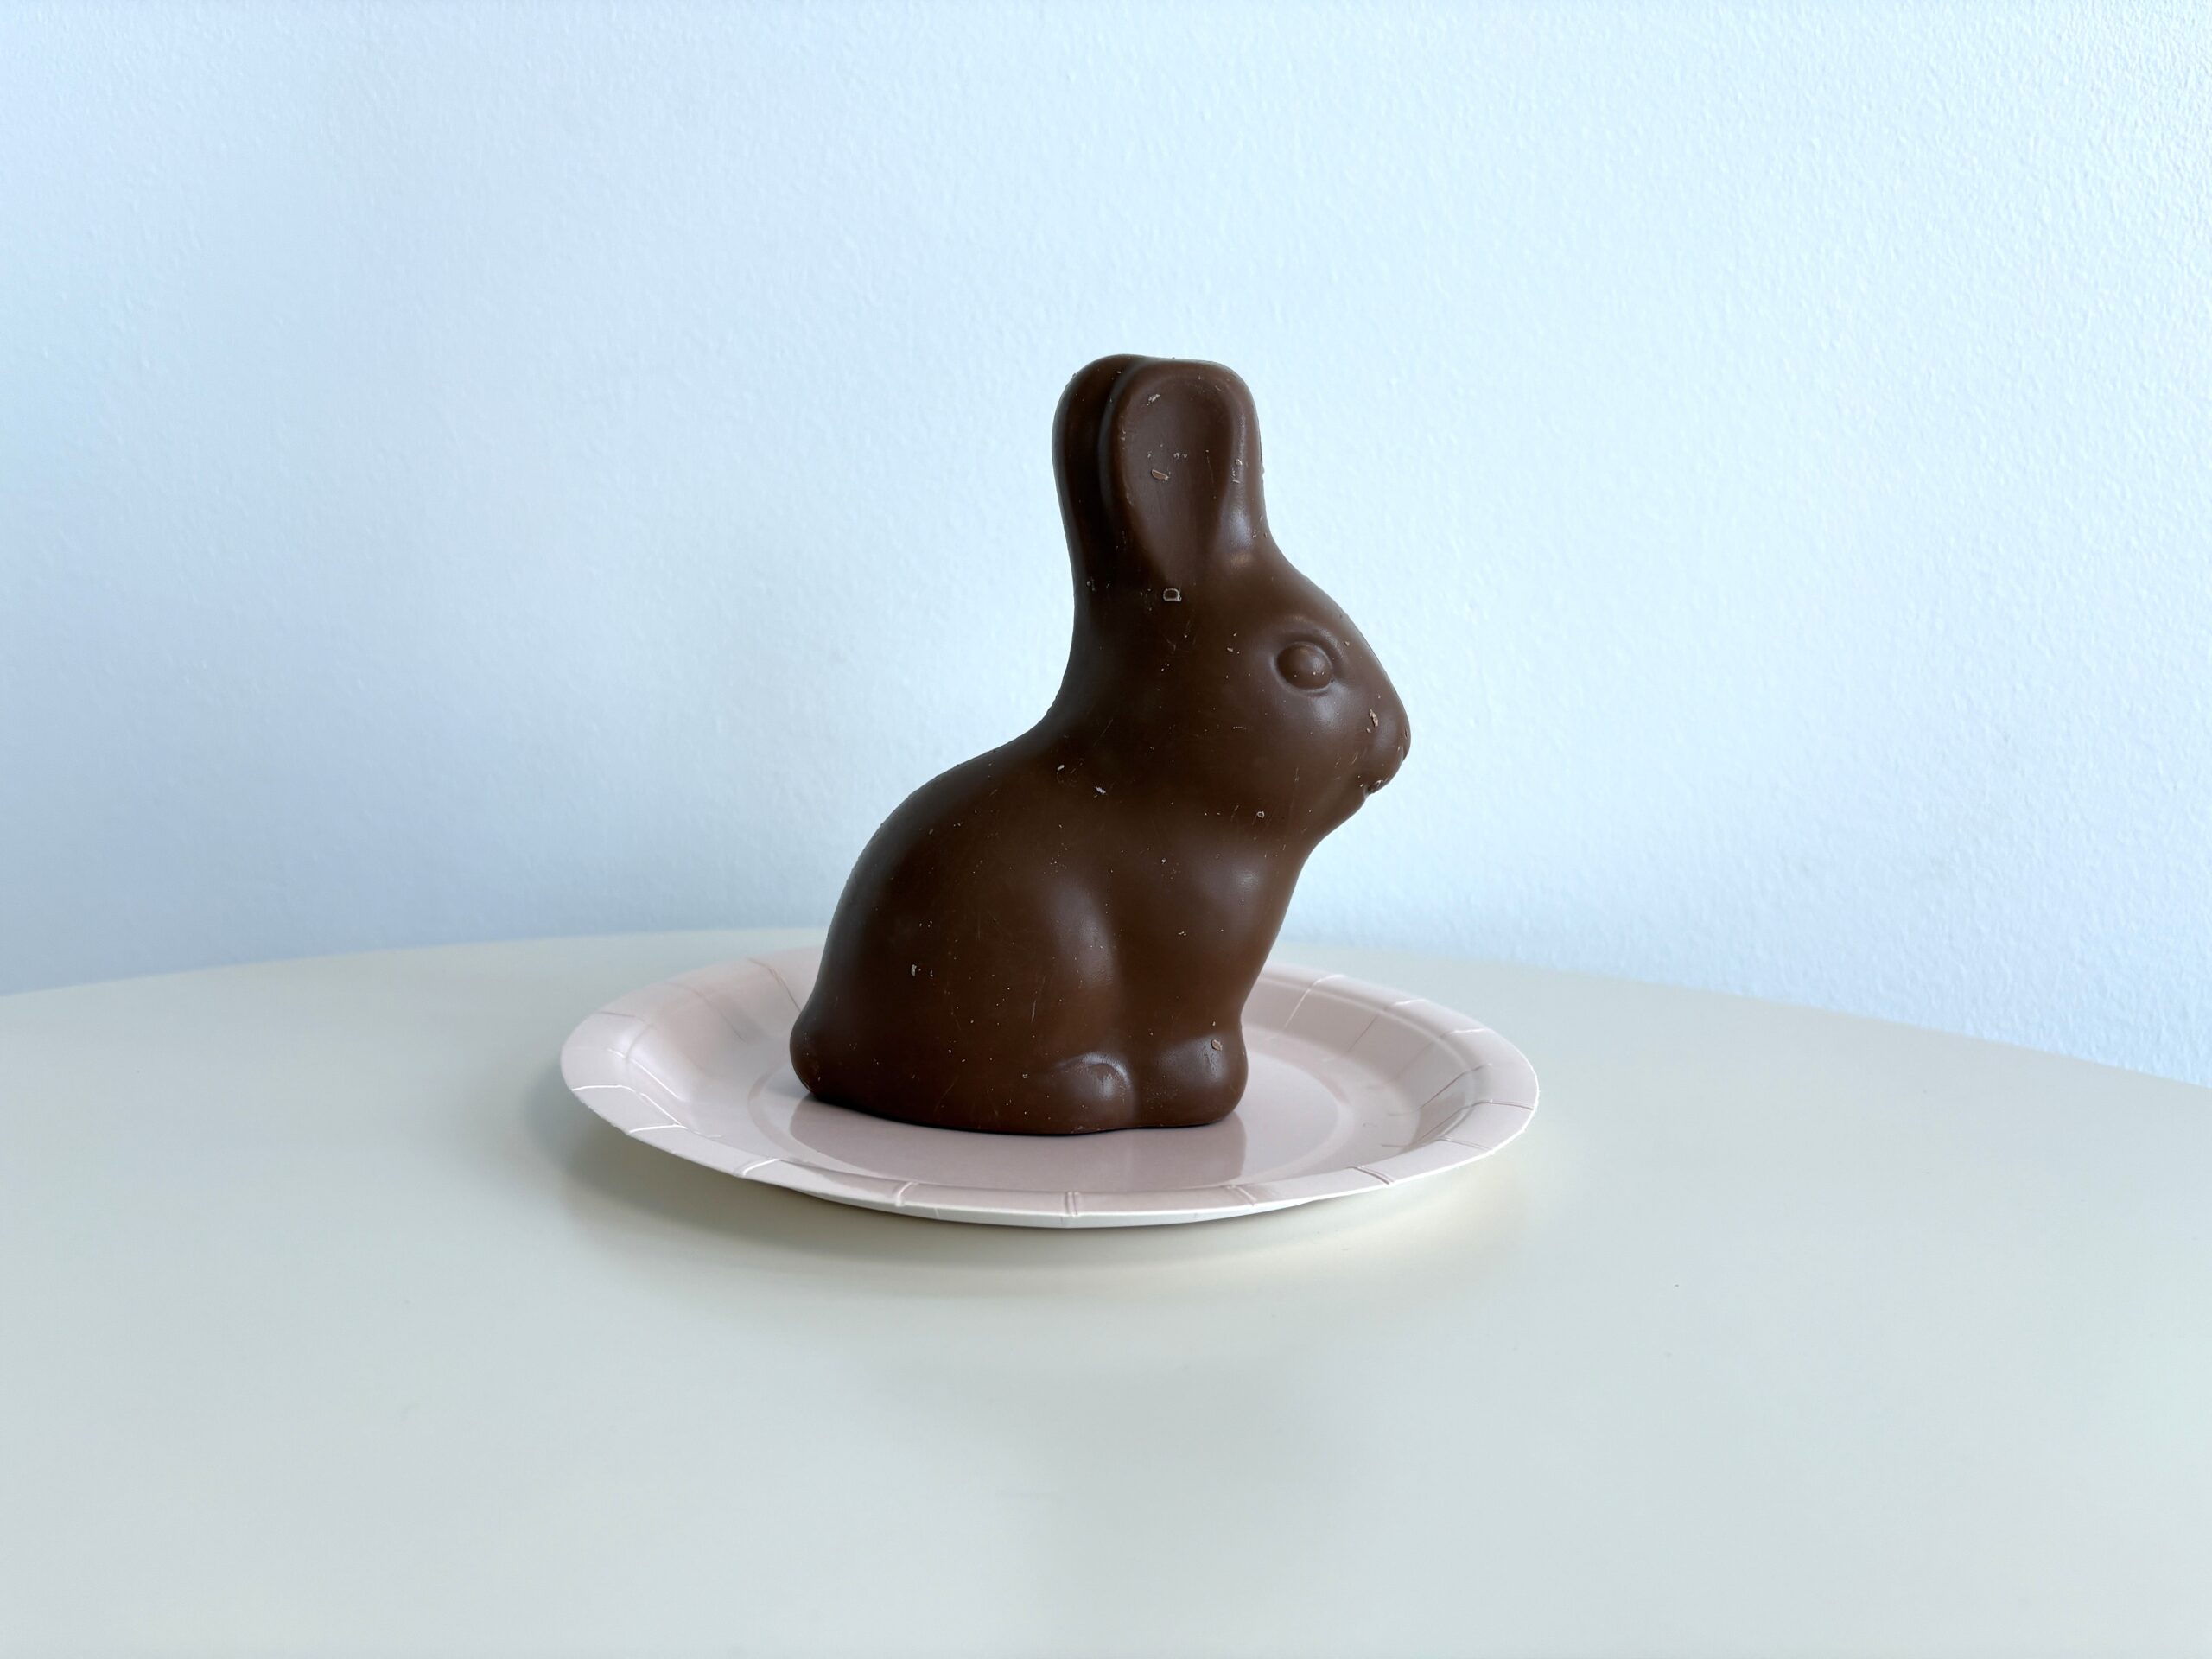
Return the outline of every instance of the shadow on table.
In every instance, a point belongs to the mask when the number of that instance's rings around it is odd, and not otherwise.
[[[1017,1288],[1040,1274],[1122,1272],[1160,1264],[1252,1264],[1273,1273],[1288,1257],[1340,1274],[1350,1262],[1373,1269],[1446,1251],[1463,1270],[1501,1252],[1519,1230],[1525,1205],[1508,1164],[1485,1162],[1399,1193],[1332,1201],[1211,1223],[1125,1229],[1067,1230],[957,1224],[861,1209],[730,1177],[640,1143],[594,1116],[565,1087],[556,1067],[549,1066],[523,1103],[526,1137],[562,1173],[579,1217],[619,1236],[673,1233],[732,1246],[759,1266],[790,1272],[844,1273],[870,1267],[931,1281],[941,1289]]]

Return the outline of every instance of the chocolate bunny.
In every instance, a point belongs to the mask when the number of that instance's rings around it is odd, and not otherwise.
[[[1409,745],[1408,720],[1376,656],[1341,610],[1282,556],[1264,519],[1255,409],[1242,379],[1217,365],[1116,355],[1081,370],[1061,398],[1053,428],[1058,483],[1076,579],[1074,639],[1059,695],[1034,728],[929,782],[895,810],[862,851],[836,909],[815,986],[793,1029],[790,1052],[798,1077],[817,1097],[892,1119],[953,1128],[1046,1135],[1211,1123],[1235,1109],[1248,1078],[1239,1014],[1278,931],[1300,868],[1315,845],[1394,776]]]

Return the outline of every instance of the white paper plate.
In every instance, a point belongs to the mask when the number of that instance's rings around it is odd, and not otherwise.
[[[1514,1046],[1472,1020],[1426,1001],[1339,976],[1270,963],[1243,1010],[1251,1077],[1240,1108],[1215,1126],[1055,1137],[964,1133],[893,1122],[820,1102],[805,1094],[787,1060],[788,1032],[814,980],[820,949],[810,946],[702,969],[630,994],[582,1021],[562,1050],[563,1078],[593,1111],[639,1140],[717,1170],[847,1204],[946,1220],[1061,1228],[1144,1225],[1217,1219],[1394,1187],[1482,1158],[1522,1133],[1537,1105],[1536,1075]]]

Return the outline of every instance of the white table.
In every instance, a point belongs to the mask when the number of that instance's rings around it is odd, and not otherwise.
[[[690,1655],[2203,1655],[2212,1642],[2212,1091],[1912,1029],[1626,982],[1338,949],[1284,951],[1471,1010],[1524,1046],[1543,1075],[1543,1110],[1506,1154],[1408,1191],[1206,1226],[1074,1234],[959,1226],[865,1212],[730,1179],[626,1141],[563,1092],[555,1052],[583,1013],[653,977],[807,935],[721,932],[485,946],[271,965],[0,998],[0,1653]]]

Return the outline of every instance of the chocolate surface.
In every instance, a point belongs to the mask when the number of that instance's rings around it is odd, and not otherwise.
[[[888,1118],[963,1129],[1051,1135],[1212,1123],[1236,1108],[1248,1077],[1240,1012],[1276,936],[1300,868],[1316,844],[1394,775],[1409,745],[1408,720],[1378,661],[1344,613],[1282,556],[1264,518],[1256,413],[1242,379],[1218,365],[1117,355],[1084,368],[1062,396],[1053,429],[1058,486],[1075,578],[1074,637],[1060,692],[1039,723],[1017,739],[931,779],[894,810],[862,851],[836,909],[815,987],[793,1029],[791,1053],[798,1077],[817,1097]]]

